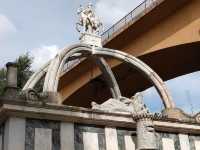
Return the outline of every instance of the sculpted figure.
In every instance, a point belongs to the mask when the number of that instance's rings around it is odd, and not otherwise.
[[[143,101],[143,98],[141,93],[137,93],[132,97],[130,98],[122,97],[118,100],[112,98],[108,100],[102,104],[100,104],[100,105],[94,102],[92,102],[92,109],[108,111],[119,112],[128,112],[134,115],[144,114],[148,114],[149,112],[148,108],[145,105]]]
[[[77,12],[80,18],[78,23],[76,24],[76,28],[78,32],[81,32],[80,28],[79,30],[80,25],[83,29],[83,33],[96,34],[98,34],[99,33],[102,26],[102,24],[97,16],[95,15],[92,4],[90,2],[86,8],[83,8],[81,5]]]

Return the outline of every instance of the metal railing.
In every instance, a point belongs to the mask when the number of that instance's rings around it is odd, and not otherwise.
[[[103,31],[102,38],[103,44],[104,44],[109,41],[114,37],[120,33],[124,30],[129,26],[135,22],[142,16],[151,10],[165,0],[146,0],[143,2],[129,13],[115,24],[110,28],[104,32]]]

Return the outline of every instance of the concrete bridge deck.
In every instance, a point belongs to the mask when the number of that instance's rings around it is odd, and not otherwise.
[[[114,36],[105,42],[104,47],[121,50],[140,58],[156,71],[165,81],[186,74],[191,73],[200,69],[200,63],[199,58],[200,54],[199,50],[200,44],[200,15],[199,11],[200,7],[200,1],[196,0],[183,0],[177,1],[165,0],[148,12],[143,15],[118,34],[119,35]],[[85,99],[105,100],[110,97],[109,91],[106,87],[102,79],[99,75],[99,71],[91,60],[87,61],[84,61],[67,73],[63,73],[60,78],[59,91],[63,99],[66,99],[66,103],[71,105],[75,104],[79,101],[78,97]],[[123,96],[132,96],[135,92],[144,90],[153,84],[147,82],[137,71],[115,60],[109,60],[109,63],[113,70],[118,80]],[[83,102],[87,106],[91,105],[89,100],[87,103]],[[80,101],[79,105],[83,105]]]

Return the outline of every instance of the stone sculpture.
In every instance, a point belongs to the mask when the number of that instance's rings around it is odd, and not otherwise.
[[[46,101],[44,100],[48,98],[48,94],[43,92],[44,93],[39,93],[37,92],[33,89],[28,89],[26,90],[25,90],[20,93],[20,98],[21,98],[26,101],[29,102],[40,102],[45,103]]]
[[[112,98],[108,100],[100,105],[94,102],[92,102],[92,109],[100,110],[104,111],[117,112],[128,112],[134,115],[137,114],[141,114],[150,112],[143,102],[142,95],[141,93],[137,93],[132,97],[130,99],[125,97],[121,97],[120,100],[114,99]]]
[[[94,102],[92,102],[92,109],[105,111],[108,112],[112,112],[125,113],[123,112],[130,113],[133,117],[134,121],[136,121],[137,133],[137,149],[140,150],[157,150],[156,139],[155,131],[153,121],[154,116],[158,116],[157,115],[151,114],[146,106],[143,101],[143,97],[141,93],[137,93],[132,97],[130,99],[125,97],[121,97],[120,100],[114,99],[112,98],[100,105]]]
[[[95,13],[93,9],[93,6],[90,2],[86,8],[83,8],[83,6],[80,6],[80,7],[77,12],[77,13],[80,17],[79,21],[76,25],[76,28],[78,32],[81,32],[81,29],[80,31],[79,26],[83,27],[83,33],[96,34],[98,34],[100,31],[102,27],[102,23],[99,18],[95,15]]]

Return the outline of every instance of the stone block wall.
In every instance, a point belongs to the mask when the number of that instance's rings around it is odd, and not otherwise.
[[[30,119],[16,118],[12,117],[7,120],[0,128],[0,150],[135,150],[137,146],[136,144],[137,138],[136,132],[134,128],[124,128],[104,126],[73,123],[62,122],[58,121],[43,120],[37,119]],[[156,134],[159,150],[200,150],[200,135],[195,135],[189,134],[177,133],[157,132]]]

